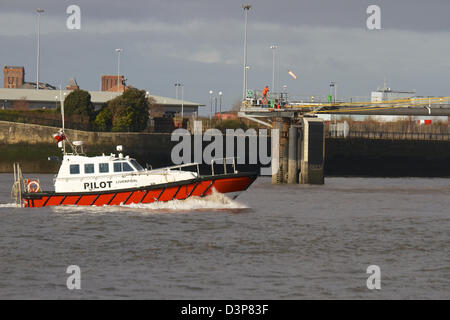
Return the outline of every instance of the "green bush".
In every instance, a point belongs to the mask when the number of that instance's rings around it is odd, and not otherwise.
[[[95,126],[98,131],[111,131],[112,125],[112,114],[110,109],[105,107],[100,110],[100,111],[97,115],[94,121]]]
[[[141,132],[147,128],[149,113],[149,103],[144,90],[140,90],[133,88],[129,88],[121,95],[107,102],[107,104],[97,115],[94,122],[98,130],[103,131],[126,132]]]
[[[78,115],[88,117],[93,120],[94,114],[94,107],[91,101],[91,96],[89,92],[84,90],[74,90],[65,98],[64,103],[64,112],[66,116]]]

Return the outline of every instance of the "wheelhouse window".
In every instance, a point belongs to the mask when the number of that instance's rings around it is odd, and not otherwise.
[[[70,165],[70,174],[80,174],[80,166],[77,164],[74,164]]]
[[[131,158],[130,162],[133,167],[137,170],[139,171],[143,171],[144,169],[136,160],[132,159]]]
[[[115,162],[113,168],[114,166],[114,172],[122,172],[122,166],[120,162]]]
[[[107,163],[100,163],[99,166],[99,172],[102,173],[108,173],[109,171],[109,164]]]
[[[84,166],[85,174],[90,174],[94,173],[94,164],[85,164]]]
[[[132,166],[127,162],[115,162],[114,165],[114,172],[133,172],[134,170]]]
[[[122,165],[123,171],[126,172],[131,172],[135,170],[130,166],[130,164],[126,162],[123,162]]]

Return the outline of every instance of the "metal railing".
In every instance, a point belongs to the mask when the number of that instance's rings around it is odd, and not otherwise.
[[[231,165],[233,169],[233,173],[237,173],[236,166],[235,157],[226,157],[224,158],[215,158],[211,160],[211,173],[214,177],[215,174],[214,165],[219,163],[217,162],[219,161],[223,161],[224,174],[228,174],[228,170],[226,166]],[[200,174],[199,163],[190,163],[186,164],[183,164],[151,170],[150,172],[155,173],[159,173],[163,171],[176,170],[182,171],[182,168],[190,167],[194,167],[195,166],[197,171],[197,175],[200,176]],[[226,160],[232,160],[231,163],[228,161]]]
[[[215,175],[214,168],[214,163],[216,163],[219,161],[223,160],[224,174],[227,174],[227,160],[232,159],[232,163],[231,164],[233,167],[233,173],[237,173],[236,168],[235,161],[235,157],[227,157],[225,158],[215,158],[211,160],[211,172],[213,176]]]
[[[200,175],[199,164],[197,163],[189,163],[187,164],[182,164],[168,167],[160,168],[154,170],[150,170],[153,172],[157,172],[170,170],[174,170],[178,169],[179,171],[183,171],[180,169],[187,167],[196,167],[198,177]]]
[[[440,133],[418,132],[404,132],[372,131],[354,131],[350,130],[346,135],[345,138],[354,138],[377,139],[400,140],[431,140],[446,141],[450,141],[450,133]],[[333,134],[329,132],[325,134],[327,138],[344,138],[344,135],[338,134]]]
[[[22,190],[25,188],[22,186],[23,178],[21,169],[18,162],[13,164],[14,174],[14,183],[11,190],[11,198],[15,200],[18,205],[23,206],[22,199]]]

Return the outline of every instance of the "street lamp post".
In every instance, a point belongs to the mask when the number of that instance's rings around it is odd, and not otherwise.
[[[181,110],[181,116],[183,119],[184,115],[184,86],[185,85],[181,84],[181,95],[182,99]]]
[[[332,132],[332,135],[335,136],[337,135],[337,121],[336,114],[332,114],[332,121],[334,124]],[[333,103],[336,103],[336,86],[337,86],[335,82],[331,82],[330,85],[330,96],[332,96],[332,88],[334,88],[335,94],[334,93]]]
[[[248,12],[252,6],[248,4],[241,5],[244,10],[245,16],[245,21],[244,50],[244,56],[243,69],[244,74],[243,85],[243,99],[244,101],[246,97],[247,85],[247,36],[247,26]]]
[[[217,96],[213,99],[215,99],[214,112],[214,119],[217,113]]]
[[[330,96],[333,97],[332,90],[332,88],[335,88],[335,84],[334,82],[330,82]],[[333,101],[335,104],[336,100],[336,98],[335,95],[331,102]]]
[[[117,81],[117,87],[118,85],[117,90],[118,94],[120,94],[120,53],[124,50],[122,49],[118,48],[114,50],[118,53],[118,64]]]
[[[174,85],[176,89],[176,98],[178,101],[178,87],[182,85],[179,83],[175,83]]]
[[[222,91],[219,91],[219,109],[220,121],[222,124],[222,111],[221,113],[222,107],[222,93],[223,95]]]
[[[209,91],[210,97],[210,118],[209,116],[210,120],[210,126],[211,128],[212,120],[212,97],[213,91],[211,90]]]
[[[272,48],[273,56],[273,62],[272,79],[272,90],[273,92],[277,91],[275,89],[275,50],[279,47],[275,45],[270,46],[270,48],[271,50]]]
[[[39,7],[36,11],[38,15],[37,16],[37,65],[36,86],[36,90],[39,90],[39,73],[40,55],[40,14],[44,12],[44,10],[40,8]]]
[[[182,102],[181,111],[181,117],[185,116],[184,115],[184,85],[180,83],[176,83],[175,85],[176,89],[176,98],[178,101],[178,87],[181,87]]]

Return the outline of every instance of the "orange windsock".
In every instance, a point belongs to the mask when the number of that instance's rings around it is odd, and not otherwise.
[[[297,79],[297,76],[290,70],[288,70],[289,76],[290,74],[292,78],[293,77],[295,79]]]

